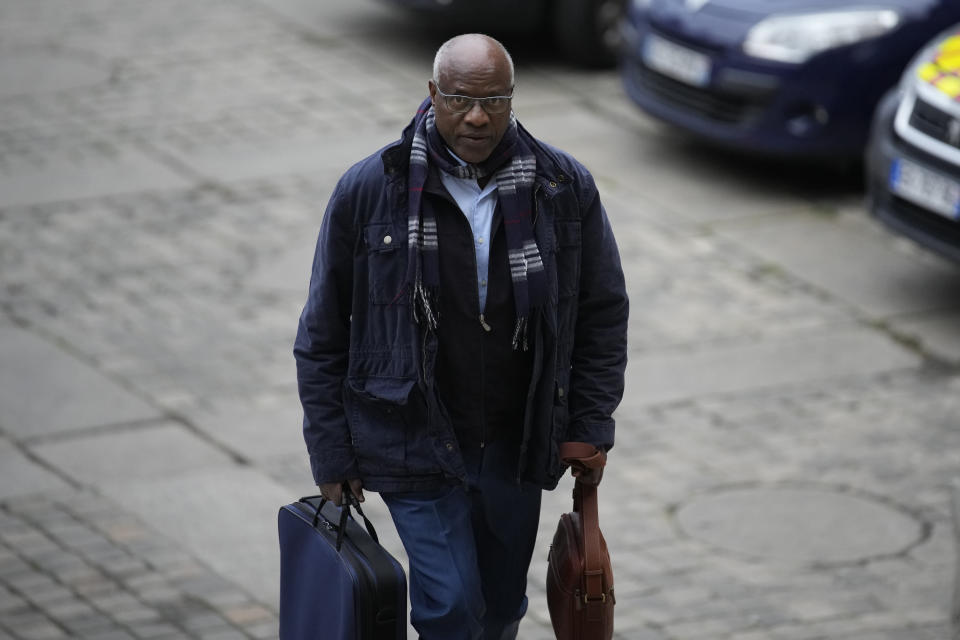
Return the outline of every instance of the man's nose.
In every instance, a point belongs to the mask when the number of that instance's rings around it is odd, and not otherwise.
[[[464,119],[467,123],[478,127],[483,126],[489,122],[489,117],[485,110],[482,107],[479,101],[474,101],[464,116]]]

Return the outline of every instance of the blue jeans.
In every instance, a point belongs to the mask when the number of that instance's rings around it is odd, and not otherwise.
[[[527,484],[517,485],[516,478],[518,447],[510,443],[490,443],[483,449],[464,449],[468,472],[468,485],[455,485],[432,491],[381,494],[389,509],[409,559],[411,622],[422,640],[512,640],[516,638],[519,622],[527,610],[526,586],[527,573],[535,544],[539,520],[541,489]]]

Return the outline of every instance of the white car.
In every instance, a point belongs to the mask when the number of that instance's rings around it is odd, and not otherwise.
[[[952,260],[960,262],[960,23],[936,38],[916,56],[907,69],[899,86],[884,98],[875,115],[867,155],[867,182],[868,202],[871,213],[891,229]]]

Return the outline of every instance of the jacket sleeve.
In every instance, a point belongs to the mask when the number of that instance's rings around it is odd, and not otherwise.
[[[578,307],[571,364],[568,405],[570,413],[568,440],[590,443],[608,451],[614,445],[614,421],[612,414],[622,399],[627,353],[628,298],[618,249],[611,226],[591,176],[584,170],[585,180],[581,194],[581,265]]]
[[[301,315],[294,347],[299,395],[304,410],[303,431],[314,479],[317,484],[342,481],[359,476],[347,422],[343,398],[343,381],[346,377],[350,339],[350,320],[353,283],[353,255],[356,236],[348,190],[341,179],[330,199],[322,221],[315,252],[307,300]]]

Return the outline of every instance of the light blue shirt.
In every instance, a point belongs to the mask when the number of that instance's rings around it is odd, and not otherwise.
[[[497,194],[497,184],[495,176],[491,176],[489,181],[482,190],[475,179],[458,178],[450,175],[443,171],[439,171],[442,182],[468,221],[472,230],[475,250],[480,311],[481,315],[485,307],[487,291],[490,237],[494,212],[498,201]],[[452,156],[462,165],[467,164],[451,152]]]

